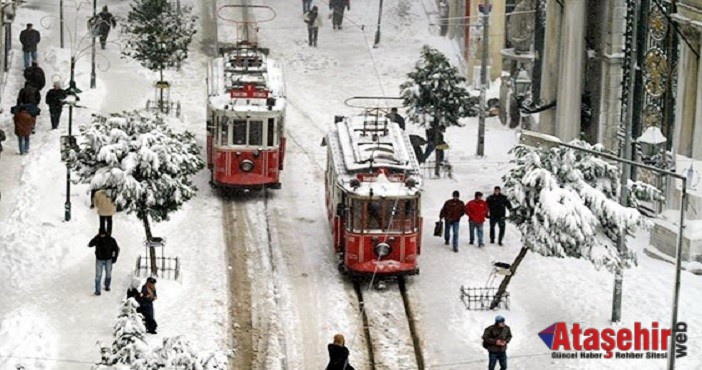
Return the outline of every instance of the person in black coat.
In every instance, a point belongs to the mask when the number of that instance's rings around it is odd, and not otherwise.
[[[332,15],[333,29],[342,29],[342,24],[345,10],[350,10],[350,4],[349,0],[329,0],[329,9],[333,12]]]
[[[389,120],[398,124],[402,130],[405,130],[406,124],[405,125],[405,120],[400,114],[399,116],[398,109],[396,108],[391,108],[391,112],[386,116]]]
[[[107,6],[103,6],[102,11],[98,14],[99,18],[98,30],[100,35],[100,40],[101,48],[104,50],[106,46],[106,41],[109,34],[111,27],[116,27],[116,20],[114,16],[109,12]]]
[[[19,37],[22,47],[24,59],[24,69],[28,68],[31,64],[30,63],[37,60],[37,46],[41,39],[40,33],[37,30],[33,29],[33,24],[28,23],[25,30],[21,31]]]
[[[95,274],[95,290],[94,294],[97,296],[101,295],[100,291],[103,269],[105,270],[105,278],[104,285],[105,291],[110,291],[112,265],[116,263],[119,253],[119,248],[115,239],[107,233],[104,229],[100,229],[97,235],[92,239],[88,245],[90,247],[95,247],[96,265]]]
[[[141,293],[139,290],[140,280],[137,278],[133,278],[130,286],[127,291],[126,295],[127,299],[132,298],[134,298],[139,305],[136,310],[139,313],[141,313]]]
[[[28,83],[34,87],[39,91],[40,91],[45,87],[46,83],[45,75],[43,69],[39,67],[37,62],[33,61],[30,67],[25,69],[24,74],[25,79],[27,83]]]
[[[54,88],[49,90],[46,95],[46,103],[49,107],[52,129],[57,129],[59,124],[63,106],[63,101],[67,96],[66,90],[61,89],[61,85],[59,81],[54,83]]]
[[[140,300],[141,313],[143,314],[147,333],[153,334],[157,334],[156,330],[158,326],[154,318],[154,312],[153,303],[157,298],[157,294],[155,286],[156,282],[156,278],[148,277],[146,283],[142,286],[141,293],[141,302]]]
[[[28,82],[30,81],[26,81],[24,87],[19,91],[17,101],[17,105],[29,104],[33,104],[34,106],[38,106],[41,100],[41,95],[38,89],[37,89]]]
[[[329,344],[328,343],[329,362],[325,370],[354,370],[353,366],[350,365],[348,360],[349,354],[349,350],[344,344],[345,340],[343,334],[336,334],[334,337],[333,343]]]
[[[490,230],[489,234],[490,238],[490,243],[494,245],[495,237],[495,225],[497,224],[499,228],[498,243],[501,247],[503,244],[503,240],[505,233],[505,227],[506,209],[512,209],[508,199],[504,194],[501,194],[501,189],[499,186],[495,186],[494,193],[487,198],[488,209],[489,211],[488,216],[490,220]]]

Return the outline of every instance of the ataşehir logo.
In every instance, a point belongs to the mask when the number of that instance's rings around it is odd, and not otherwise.
[[[576,322],[569,328],[565,322],[557,322],[538,333],[539,336],[549,349],[553,350],[552,358],[601,358],[656,359],[667,358],[667,351],[671,334],[676,336],[676,358],[686,356],[687,326],[684,322],[678,322],[675,329],[659,328],[659,322],[653,322],[650,328],[645,327],[639,322],[635,322],[633,330],[627,327],[598,329],[592,328],[583,328]]]

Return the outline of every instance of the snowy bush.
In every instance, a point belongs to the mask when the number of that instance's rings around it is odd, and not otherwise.
[[[127,18],[122,25],[122,32],[127,40],[123,55],[130,57],[138,61],[145,67],[153,71],[161,71],[178,65],[187,58],[189,45],[195,33],[196,16],[192,14],[192,6],[182,6],[180,10],[171,4],[170,0],[132,0]]]
[[[408,118],[413,122],[426,127],[438,127],[459,126],[459,118],[477,115],[478,98],[471,96],[465,87],[465,79],[456,67],[452,66],[446,56],[437,50],[426,45],[422,48],[420,60],[416,63],[415,69],[407,74],[408,80],[400,85],[403,104],[407,109]]]
[[[91,123],[80,128],[82,141],[77,151],[70,152],[69,165],[78,175],[74,182],[90,183],[92,189],[104,188],[118,208],[125,210],[129,214],[134,213],[144,224],[147,238],[151,238],[149,219],[157,222],[169,220],[169,214],[177,210],[195,195],[196,189],[190,178],[204,167],[198,146],[192,133],[187,132],[177,133],[172,131],[166,121],[172,119],[146,112],[134,111],[111,115],[107,117],[94,115]]]
[[[146,331],[142,321],[142,316],[135,311],[139,304],[132,298],[123,302],[113,333],[114,340],[110,346],[100,344],[101,359],[99,363],[94,366],[95,370],[119,369],[144,370],[170,369],[187,370],[224,370],[228,367],[227,355],[219,351],[207,353],[196,352],[189,341],[180,336],[169,338],[164,338],[161,346],[157,348],[151,348],[145,340],[144,335]]]
[[[617,241],[620,235],[631,235],[639,227],[649,225],[637,209],[619,204],[620,171],[618,167],[596,156],[568,148],[537,149],[519,145],[512,150],[515,165],[503,179],[505,183],[504,190],[514,208],[509,218],[521,229],[523,247],[545,256],[582,258],[591,261],[596,268],[605,267],[610,271],[619,266],[629,267],[637,263],[635,253],[625,245],[623,250],[618,250]],[[630,183],[630,205],[637,205],[642,198],[661,198],[659,190],[642,183]],[[574,140],[571,144],[598,151],[605,150],[599,145],[592,146],[582,141]]]
[[[111,346],[105,346],[100,344],[101,360],[98,365],[106,365],[110,366],[120,364],[131,365],[132,368],[139,369],[143,369],[147,362],[150,350],[144,338],[146,330],[142,321],[141,315],[136,312],[136,308],[140,305],[132,298],[125,300],[121,308],[117,321],[114,326],[113,336],[114,338]]]

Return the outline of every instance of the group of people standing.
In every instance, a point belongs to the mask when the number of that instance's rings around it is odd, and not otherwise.
[[[493,194],[488,196],[487,200],[483,200],[483,193],[478,191],[474,195],[474,199],[466,203],[461,200],[459,191],[453,191],[452,198],[445,202],[440,212],[439,218],[445,222],[443,237],[444,235],[445,245],[449,245],[450,240],[454,252],[458,252],[459,228],[461,219],[464,215],[468,215],[469,227],[469,244],[473,245],[477,235],[478,247],[484,247],[483,230],[483,225],[486,219],[490,219],[490,231],[489,235],[491,244],[495,244],[495,226],[498,226],[499,232],[497,237],[498,245],[502,246],[505,232],[505,226],[506,210],[512,208],[506,196],[502,194],[500,186],[495,186]]]
[[[319,9],[316,5],[312,7],[312,0],[302,0],[303,10],[303,21],[307,24],[308,32],[308,44],[313,47],[317,47],[318,34],[319,29],[322,25],[322,18],[319,13]],[[346,10],[350,10],[350,0],[329,0],[329,9],[332,13],[328,17],[332,19],[333,30],[341,30],[345,11]]]

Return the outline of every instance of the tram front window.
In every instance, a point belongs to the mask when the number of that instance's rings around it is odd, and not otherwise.
[[[263,121],[249,121],[249,126],[248,145],[258,146],[262,145],[263,141]]]
[[[246,138],[247,124],[246,120],[234,120],[233,127],[233,132],[232,139],[233,145],[246,145]]]

